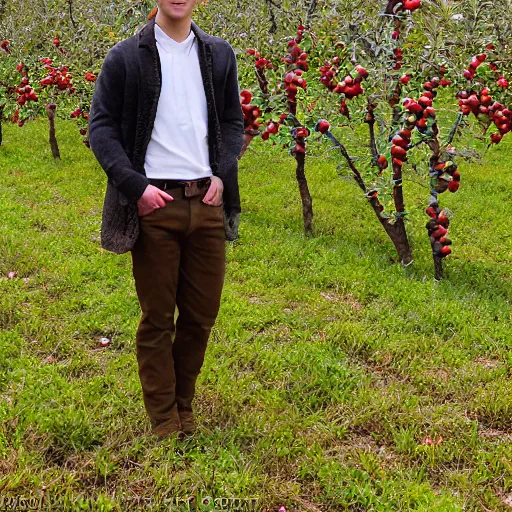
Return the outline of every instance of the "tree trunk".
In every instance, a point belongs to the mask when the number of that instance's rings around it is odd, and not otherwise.
[[[393,229],[390,235],[390,237],[398,253],[400,261],[403,266],[407,266],[412,263],[413,259],[412,256],[412,252],[408,238],[403,217],[397,218],[395,223],[391,225]]]
[[[49,122],[49,142],[54,159],[60,159],[60,153],[56,137],[55,128],[55,111],[47,108],[47,115]]]
[[[398,254],[400,262],[403,266],[408,266],[413,262],[412,251],[408,238],[403,217],[398,217],[392,225],[387,218],[383,218],[380,214],[381,209],[379,207],[380,204],[376,196],[371,196],[369,201],[379,221],[393,243]]]
[[[304,151],[293,150],[292,154],[296,160],[296,177],[298,184],[302,204],[304,229],[306,236],[314,234],[312,224],[313,214],[312,201],[305,173],[306,147],[306,142],[305,138],[293,136],[297,147],[302,147]],[[296,119],[297,101],[288,101],[288,112],[293,116],[295,127],[296,128],[303,125]]]
[[[393,243],[398,254],[399,259],[402,266],[409,266],[413,261],[412,252],[406,231],[404,222],[402,218],[398,218],[394,224],[389,223],[388,220],[383,218],[376,212],[378,219]]]
[[[435,280],[440,282],[443,278],[443,269],[442,258],[433,253],[434,266],[435,274]]]
[[[312,223],[313,215],[312,200],[308,186],[307,180],[305,174],[305,159],[306,157],[305,153],[300,152],[296,152],[295,157],[297,163],[296,170],[296,177],[298,184],[301,198],[303,215],[304,229],[306,235],[312,235],[313,231]]]
[[[435,168],[437,164],[441,161],[441,145],[439,141],[439,132],[437,122],[434,122],[432,127],[433,133],[433,138],[428,142],[429,148],[433,151],[430,160],[430,176],[433,177],[436,175]],[[434,264],[434,277],[436,281],[441,281],[443,278],[443,258],[439,256],[439,252],[435,248],[435,242],[433,242],[429,231],[429,237],[431,245]],[[434,206],[439,213],[438,191],[437,193],[434,186],[431,191],[431,196],[430,205]],[[462,121],[462,116],[459,112],[455,125],[449,135],[449,143],[451,143],[458,127],[458,124]]]

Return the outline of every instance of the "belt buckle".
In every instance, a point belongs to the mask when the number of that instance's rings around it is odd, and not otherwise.
[[[208,178],[200,180],[185,182],[185,186],[184,193],[185,197],[189,198],[198,196],[203,194],[204,190],[208,183]]]

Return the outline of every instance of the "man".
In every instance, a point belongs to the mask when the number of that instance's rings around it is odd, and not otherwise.
[[[96,84],[89,120],[89,137],[92,150],[116,191],[137,206],[139,233],[131,250],[134,280],[142,314],[136,337],[136,353],[145,406],[155,434],[163,438],[175,432],[190,434],[196,429],[192,406],[196,380],[202,366],[209,335],[218,313],[225,269],[225,240],[236,238],[240,208],[237,160],[243,140],[243,116],[240,105],[236,58],[232,48],[225,40],[205,34],[190,18],[198,0],[157,0],[158,13],[135,35],[115,45],[106,56]],[[118,205],[108,207],[108,215],[116,217],[116,210]],[[176,307],[178,311],[176,326],[174,320]]]

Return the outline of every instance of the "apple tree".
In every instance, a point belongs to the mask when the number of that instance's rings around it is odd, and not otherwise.
[[[240,94],[245,125],[245,139],[240,158],[244,153],[254,136],[261,135],[262,140],[267,140],[284,145],[296,161],[296,175],[302,206],[304,230],[307,235],[311,235],[313,231],[313,207],[305,170],[306,164],[307,140],[311,133],[312,118],[307,108],[307,78],[309,69],[308,50],[315,44],[303,25],[299,25],[296,36],[287,41],[287,53],[267,59],[256,49],[249,49],[246,53],[252,58],[258,86],[258,93],[253,99],[253,94],[245,88]]]

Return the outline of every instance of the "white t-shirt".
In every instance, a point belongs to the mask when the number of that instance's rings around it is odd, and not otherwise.
[[[186,40],[180,43],[168,36],[156,23],[155,32],[156,43],[160,58],[162,75],[162,85],[154,125],[145,158],[145,170],[147,178],[160,179],[175,179],[190,180],[213,176],[209,161],[207,103],[199,63],[197,43],[192,30]]]

